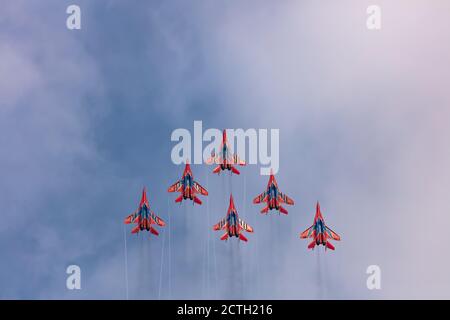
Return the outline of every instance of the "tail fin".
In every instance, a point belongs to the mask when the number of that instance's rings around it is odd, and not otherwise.
[[[246,242],[248,241],[246,237],[241,233],[239,235],[239,239]]]
[[[219,239],[222,240],[227,240],[229,236],[228,237],[228,232],[224,234],[223,234],[221,238]]]
[[[308,249],[314,249],[314,248],[316,244],[315,240],[314,240],[308,245]]]
[[[158,232],[154,227],[150,226],[149,231],[153,234],[157,236],[160,234]]]
[[[288,212],[284,207],[280,206],[279,209],[280,212],[287,215],[288,213]]]
[[[240,175],[240,172],[233,166],[231,166],[231,170],[233,174],[234,173],[238,175]]]
[[[213,171],[213,173],[219,173],[221,169],[221,166],[219,165],[217,166],[216,167]]]
[[[182,202],[183,198],[183,195],[180,195],[179,197],[175,199],[175,201],[176,203],[181,202]]]
[[[263,208],[260,212],[263,214],[266,214],[268,212],[269,208],[268,204],[267,206]]]
[[[202,202],[198,197],[194,196],[193,201],[194,199],[194,202],[200,205],[202,204]]]
[[[326,243],[326,248],[330,249],[331,250],[335,250],[335,248],[328,240]]]

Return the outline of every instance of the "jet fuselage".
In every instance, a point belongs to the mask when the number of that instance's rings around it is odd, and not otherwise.
[[[182,182],[183,186],[183,198],[186,199],[188,198],[192,200],[193,198],[192,190],[193,186],[193,179],[191,175],[190,174],[186,174],[183,178]]]
[[[228,215],[227,217],[228,229],[228,235],[231,237],[239,237],[238,227],[239,229],[238,217],[237,213],[235,211],[231,211]]]
[[[316,244],[319,245],[321,245],[320,244],[325,246],[327,241],[327,236],[325,232],[325,225],[323,219],[318,219],[315,224],[314,227],[315,232],[316,236]]]
[[[268,197],[269,197],[268,201],[269,209],[274,209],[278,210],[279,209],[278,194],[278,188],[273,183],[269,186],[268,193]]]
[[[148,223],[148,222],[150,218],[150,210],[147,206],[146,204],[143,204],[139,211],[139,228],[142,232],[142,230],[146,230],[148,231],[150,227],[150,223]]]
[[[228,163],[227,158],[228,160],[228,148],[226,144],[225,143],[222,149],[222,156],[223,162],[220,164],[221,170],[231,170],[232,165]]]

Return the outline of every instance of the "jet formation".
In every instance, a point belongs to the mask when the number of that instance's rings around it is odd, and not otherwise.
[[[165,222],[154,213],[150,208],[149,202],[147,198],[146,188],[144,187],[139,205],[135,212],[126,217],[124,223],[127,224],[136,224],[131,233],[136,234],[140,231],[148,231],[157,236],[158,232],[152,225],[165,226]],[[265,205],[260,212],[266,215],[269,211],[274,210],[287,215],[288,211],[282,205],[294,205],[294,200],[279,190],[278,184],[272,171],[271,171],[266,188],[262,193],[253,199],[254,204],[264,203]],[[319,202],[317,202],[315,215],[313,225],[300,234],[300,239],[311,238],[312,242],[308,246],[309,249],[313,249],[317,246],[325,246],[325,249],[335,250],[335,248],[330,242],[331,239],[337,241],[341,240],[340,236],[329,228],[325,223],[323,216],[321,212]],[[195,180],[189,163],[187,160],[181,179],[176,182],[167,189],[169,193],[179,192],[179,196],[175,200],[176,203],[180,203],[184,200],[191,200],[193,204],[203,204],[198,195],[208,196],[208,191]],[[253,233],[254,229],[239,217],[234,202],[232,194],[230,194],[229,206],[225,217],[212,227],[214,231],[222,230],[226,231],[219,239],[226,240],[234,237],[246,242],[249,240],[244,236],[243,231]],[[228,170],[232,174],[241,175],[235,165],[245,166],[246,162],[242,160],[235,154],[231,153],[229,144],[227,138],[226,130],[223,130],[222,141],[218,154],[213,150],[210,158],[205,162],[208,164],[214,164],[218,165],[211,171],[218,174],[222,171]]]

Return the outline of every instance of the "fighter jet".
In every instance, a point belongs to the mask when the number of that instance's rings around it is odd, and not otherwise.
[[[146,193],[146,188],[144,187],[139,205],[136,211],[125,218],[124,222],[125,224],[136,223],[136,226],[132,229],[131,233],[137,233],[140,231],[145,230],[149,231],[155,235],[159,234],[157,230],[151,225],[155,224],[161,226],[165,226],[165,222],[160,218],[154,214],[154,213],[150,208]]]
[[[289,197],[285,194],[280,191],[276,180],[274,176],[272,170],[269,179],[266,190],[258,196],[254,198],[253,203],[258,204],[264,201],[267,205],[261,210],[261,213],[266,214],[270,210],[274,210],[272,209],[278,210],[282,213],[287,215],[288,211],[280,204],[285,203],[289,205],[293,205],[294,201]]]
[[[195,195],[198,193],[207,196],[209,192],[204,188],[197,182],[194,180],[190,165],[187,161],[186,165],[181,179],[168,188],[168,192],[179,192],[181,193],[179,197],[175,199],[175,202],[182,202],[183,198],[184,200],[188,199],[193,200],[193,203],[202,204],[202,201]]]
[[[335,247],[329,242],[330,238],[337,241],[341,240],[340,236],[333,231],[325,225],[325,222],[321,212],[319,202],[317,202],[316,208],[316,212],[313,224],[312,226],[300,234],[300,238],[313,238],[313,240],[308,246],[309,249],[313,249],[317,245],[322,245],[332,250],[335,250]]]
[[[234,204],[233,197],[234,196],[230,195],[230,201],[229,206],[226,217],[213,226],[213,230],[225,230],[225,233],[221,236],[220,240],[226,240],[230,237],[236,237],[244,241],[248,241],[246,237],[242,233],[243,229],[244,230],[251,233],[253,232],[253,228],[244,221],[238,217],[238,214]]]
[[[206,162],[208,164],[212,164],[214,163],[218,165],[212,172],[220,174],[220,171],[228,170],[238,175],[241,173],[235,168],[234,164],[235,165],[245,166],[245,161],[239,159],[239,158],[236,154],[232,154],[229,149],[229,145],[227,139],[226,130],[223,130],[223,137],[222,142],[220,148],[220,153],[216,155],[214,150],[212,151],[211,156]]]

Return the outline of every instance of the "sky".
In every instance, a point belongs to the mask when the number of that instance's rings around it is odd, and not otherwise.
[[[0,14],[0,214],[0,299],[433,299],[449,299],[449,230],[450,153],[449,38],[450,34],[449,1],[402,0],[280,1],[87,1],[17,1],[3,2]],[[288,215],[261,215],[252,200],[267,185],[267,176],[260,176],[258,165],[243,166],[241,176],[213,175],[211,166],[192,165],[194,176],[210,193],[201,206],[174,203],[175,195],[166,191],[181,176],[183,167],[171,163],[171,133],[179,127],[193,131],[194,120],[202,121],[204,128],[280,129],[280,167],[276,177],[281,190],[296,200]],[[156,238],[146,233],[132,235],[122,220],[137,208],[143,186],[147,187],[150,206],[167,224]],[[342,237],[335,251],[307,250],[308,241],[300,239],[298,234],[312,224],[316,201],[320,201],[326,223]],[[234,195],[238,214],[255,229],[248,242],[222,241],[211,226],[225,216],[230,192]],[[66,7],[75,3],[81,7],[81,30],[66,29]],[[367,7],[374,4],[381,6],[381,30],[366,29]],[[67,290],[67,266],[78,265],[81,270],[81,290]],[[381,270],[381,290],[368,290],[366,268],[376,264]]]

